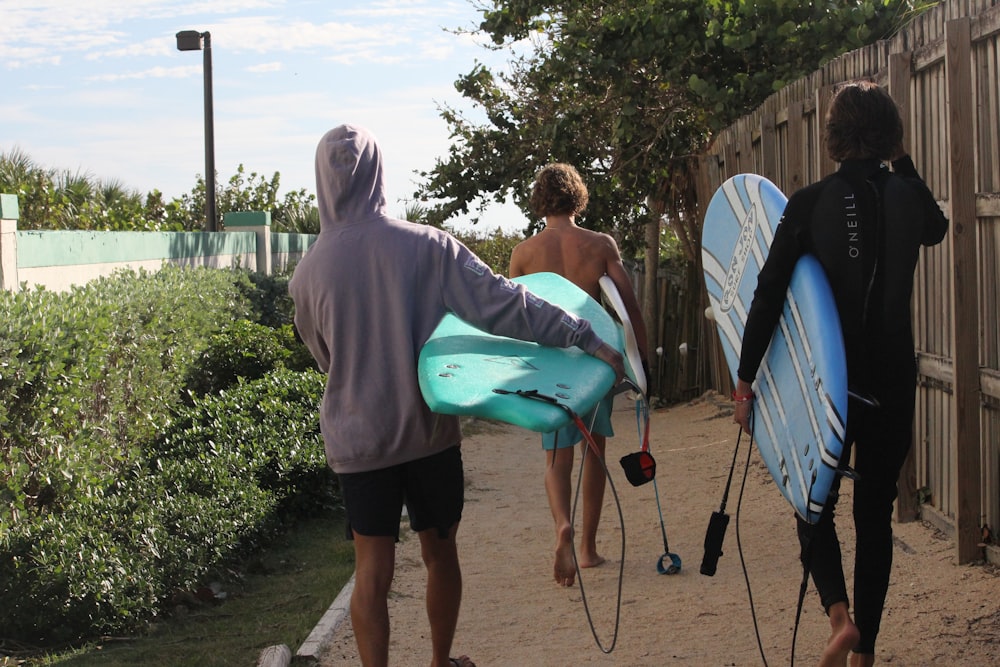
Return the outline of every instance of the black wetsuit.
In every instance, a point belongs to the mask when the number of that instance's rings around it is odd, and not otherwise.
[[[836,173],[796,192],[789,200],[758,281],[744,333],[738,378],[752,383],[784,305],[786,290],[798,258],[807,252],[818,257],[834,293],[844,335],[850,390],[876,398],[880,408],[866,408],[853,400],[849,408],[847,439],[841,461],[849,462],[852,445],[857,444],[855,467],[861,479],[855,483],[854,516],[857,539],[854,591],[856,623],[862,635],[855,652],[873,654],[891,569],[892,555],[891,515],[899,472],[911,444],[916,382],[916,369],[910,307],[914,271],[921,246],[941,242],[949,224],[908,156],[895,161],[891,173],[876,160],[844,161]],[[808,566],[825,609],[848,599],[834,517],[841,479],[836,477],[822,517],[815,527],[797,519],[804,564]]]

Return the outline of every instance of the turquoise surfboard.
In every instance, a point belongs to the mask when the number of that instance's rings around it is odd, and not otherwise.
[[[762,458],[779,489],[801,518],[812,524],[818,520],[835,477],[845,438],[848,398],[845,354],[838,312],[824,270],[815,258],[806,254],[796,265],[787,295],[785,307],[755,382],[754,440]],[[741,174],[728,179],[715,193],[706,210],[702,242],[702,256],[704,276],[714,318],[729,369],[735,384],[745,323],[761,269],[787,201],[777,186],[759,175]]]
[[[539,432],[552,432],[568,424],[572,416],[557,405],[505,392],[535,392],[554,399],[580,416],[586,415],[613,387],[616,375],[609,365],[577,348],[556,348],[490,334],[477,329],[453,314],[447,314],[420,351],[418,362],[418,379],[424,399],[433,411],[444,414],[474,416],[498,420]],[[620,351],[624,351],[622,329],[599,303],[571,282],[555,273],[534,273],[513,280],[524,284],[531,293],[588,321],[601,338]]]

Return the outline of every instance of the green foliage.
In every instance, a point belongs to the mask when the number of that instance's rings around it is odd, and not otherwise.
[[[0,339],[0,500],[0,531],[28,515],[39,515],[62,506],[64,498],[85,490],[92,481],[130,459],[136,444],[153,435],[167,420],[185,376],[206,342],[201,336],[218,328],[218,322],[246,316],[250,309],[234,285],[233,274],[209,269],[166,268],[155,274],[123,272],[59,295],[44,290],[0,292],[0,308],[5,312],[10,334]]]
[[[292,272],[290,268],[286,273],[271,275],[265,275],[255,272],[246,274],[247,281],[237,284],[253,308],[252,320],[268,327],[277,328],[283,325],[293,323],[294,305],[288,290],[288,284]]]
[[[0,155],[0,193],[18,195],[20,216],[18,227],[25,230],[50,229],[72,229],[106,231],[177,231],[166,219],[161,194],[155,190],[144,197],[138,191],[127,188],[117,181],[102,181],[84,173],[41,168],[34,164],[29,156],[16,148]]]
[[[15,148],[0,155],[0,193],[18,195],[20,213],[19,230],[64,229],[106,231],[191,231],[204,229],[206,190],[204,178],[198,177],[191,192],[166,203],[158,189],[144,195],[115,181],[103,181],[85,173],[43,168],[35,164],[27,154]],[[218,189],[216,202],[219,230],[225,213],[233,211],[263,211],[271,213],[272,229],[278,232],[319,233],[319,220],[314,196],[301,189],[279,196],[280,175],[277,171],[269,180],[254,171],[247,175],[242,163],[225,186]]]
[[[473,120],[448,106],[441,110],[455,140],[447,156],[436,163],[415,196],[437,203],[428,214],[429,221],[439,223],[510,196],[525,211],[533,174],[548,161],[568,162],[579,168],[591,191],[591,203],[580,223],[592,228],[614,232],[626,254],[643,246],[642,225],[666,214],[687,248],[696,237],[694,209],[694,157],[704,149],[712,134],[761,103],[768,95],[841,53],[883,37],[927,3],[916,0],[844,0],[805,4],[795,1],[693,0],[494,0],[484,11],[481,27],[498,49],[529,42],[530,53],[511,62],[506,73],[494,73],[479,64],[456,82],[457,90],[479,110],[486,121]]]
[[[449,230],[457,238],[484,261],[494,272],[503,275],[508,275],[510,257],[513,249],[524,237],[519,234],[507,234],[499,227],[489,234],[478,234],[474,232],[461,232],[453,230]]]
[[[216,229],[222,229],[224,213],[234,211],[256,211],[271,212],[272,232],[319,233],[318,209],[314,206],[315,196],[302,189],[289,192],[279,198],[280,175],[277,171],[269,180],[255,171],[247,175],[244,165],[240,164],[235,173],[224,187],[219,188],[216,197],[216,210],[218,217]],[[172,201],[167,208],[167,219],[173,224],[187,230],[199,229],[203,226],[207,188],[204,178],[199,176],[195,186],[190,193]]]
[[[188,488],[210,490],[228,477],[241,480],[242,485],[253,484],[273,494],[282,503],[300,503],[305,499],[326,505],[334,498],[330,493],[331,473],[326,465],[324,450],[320,437],[317,415],[325,384],[325,376],[317,371],[298,372],[285,369],[278,369],[250,382],[241,377],[228,389],[218,394],[205,396],[183,411],[163,436],[150,447],[150,457],[155,458],[157,467],[162,468],[164,460],[176,461],[184,472],[184,485]]]
[[[192,590],[212,570],[247,554],[275,529],[277,518],[292,509],[305,513],[336,502],[335,479],[324,463],[315,414],[325,379],[319,374],[281,371],[251,383],[242,383],[230,393],[208,397],[181,413],[165,432],[145,448],[133,467],[93,494],[38,522],[16,526],[0,540],[0,593],[10,604],[0,609],[0,624],[11,637],[43,643],[63,642],[101,634],[132,631],[159,612],[175,591]]]
[[[187,378],[186,388],[196,396],[217,393],[241,380],[252,380],[260,378],[275,370],[293,366],[293,370],[304,370],[315,367],[315,363],[302,343],[296,341],[292,325],[287,324],[274,328],[246,320],[237,320],[228,324],[219,332],[210,337],[209,343]]]
[[[326,378],[313,371],[302,373],[282,368],[286,362],[304,354],[288,323],[273,330],[242,320],[264,301],[245,272],[167,267],[155,274],[123,272],[59,295],[42,289],[0,293],[0,307],[6,315],[11,334],[0,339],[0,595],[0,623],[6,638],[41,643],[62,642],[96,634],[132,631],[160,611],[172,592],[189,588],[209,571],[257,546],[282,516],[337,503],[334,478],[325,464],[316,415]],[[213,391],[182,404],[185,379],[211,376]],[[212,365],[211,374],[192,371],[202,361]]]
[[[134,667],[138,665],[220,667],[256,664],[263,646],[284,644],[291,647],[299,646],[314,628],[315,624],[351,577],[354,569],[353,543],[343,539],[344,521],[342,511],[321,512],[286,525],[280,535],[268,546],[230,569],[212,573],[211,587],[198,590],[203,596],[220,589],[226,600],[219,605],[180,595],[177,601],[193,607],[194,613],[174,615],[158,620],[148,633],[130,634],[127,642],[97,638],[67,651],[31,652],[0,642],[0,653],[7,653],[9,664],[21,664],[19,658],[28,658],[24,664],[39,667],[54,665],[65,667]]]

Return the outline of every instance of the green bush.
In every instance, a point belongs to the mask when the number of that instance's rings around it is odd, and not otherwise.
[[[286,273],[274,275],[266,275],[255,273],[246,274],[247,279],[239,284],[242,292],[253,308],[253,320],[262,325],[276,329],[292,323],[294,312],[294,305],[288,290],[288,283],[290,279],[291,271]]]
[[[244,317],[251,310],[230,272],[207,269],[166,268],[155,274],[123,272],[59,294],[41,289],[0,293],[0,310],[6,313],[10,333],[0,341],[0,532],[28,516],[59,509],[65,497],[86,497],[89,485],[96,485],[134,458],[136,446],[159,432],[179,401],[183,380],[219,323]]]
[[[280,336],[280,331],[245,320],[238,320],[226,325],[222,331],[211,336],[208,346],[202,353],[198,364],[192,368],[187,381],[187,389],[198,396],[217,393],[236,383],[238,378],[249,380],[258,379],[273,370],[284,367],[284,361],[292,354]]]
[[[8,316],[11,335],[0,339],[0,596],[0,626],[6,639],[49,645],[102,634],[134,631],[161,611],[176,592],[194,588],[211,571],[258,548],[289,515],[339,503],[335,477],[326,465],[316,417],[325,379],[317,372],[295,372],[283,366],[304,353],[288,323],[271,330],[249,321],[265,300],[246,272],[167,268],[157,274],[123,273],[59,295],[43,290],[0,293],[0,307]],[[184,402],[186,382],[211,377],[211,387]]]

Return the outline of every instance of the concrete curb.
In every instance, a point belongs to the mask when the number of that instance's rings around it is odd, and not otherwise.
[[[347,583],[293,656],[289,648],[283,645],[269,647],[263,650],[256,667],[286,667],[290,664],[315,664],[319,662],[323,650],[329,645],[340,626],[349,614],[350,600],[353,590],[355,579],[353,573]]]

